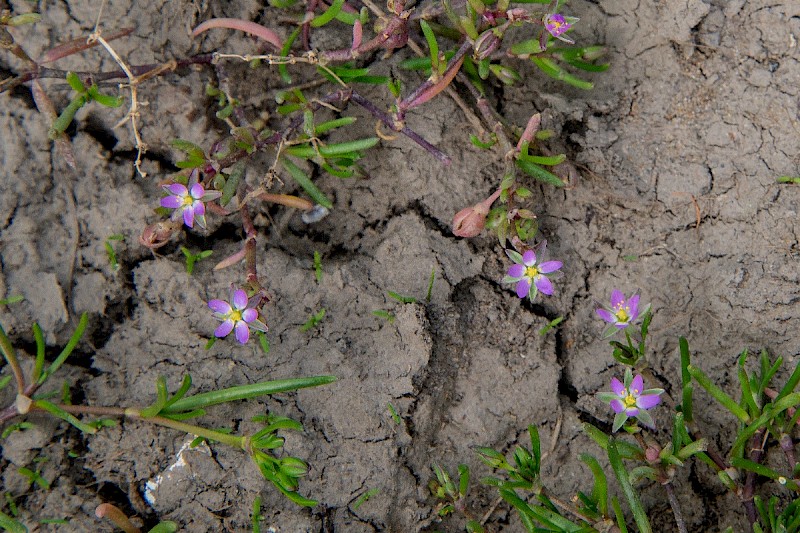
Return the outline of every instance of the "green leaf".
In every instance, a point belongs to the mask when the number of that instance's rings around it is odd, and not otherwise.
[[[157,397],[154,403],[148,407],[141,410],[140,414],[142,418],[151,418],[159,414],[164,406],[166,405],[168,397],[166,386],[166,378],[163,376],[159,376],[156,381]]]
[[[99,104],[111,108],[116,108],[121,106],[124,102],[124,98],[103,94],[99,92],[97,85],[93,85],[86,91],[90,99],[95,101]]]
[[[355,153],[374,147],[378,142],[380,138],[374,137],[361,139],[334,144],[330,144],[317,147],[307,144],[292,146],[285,149],[285,153],[306,159],[312,159],[318,156],[326,157],[340,156]]]
[[[537,165],[525,160],[516,159],[516,165],[527,174],[538,180],[560,188],[566,186],[562,179]]]
[[[33,402],[36,406],[69,423],[81,431],[88,434],[93,434],[97,432],[97,428],[84,423],[79,420],[74,416],[68,413],[54,404],[42,399],[40,399]]]
[[[420,28],[421,28],[428,45],[430,52],[431,64],[433,69],[440,73],[439,70],[439,48],[433,31],[428,23],[424,19],[420,19]]]
[[[586,90],[590,90],[594,87],[593,83],[581,79],[574,76],[556,64],[555,62],[548,58],[540,57],[531,57],[530,60],[541,70],[546,74],[560,81],[562,81],[575,87]]]
[[[413,297],[409,296],[405,296],[395,292],[391,291],[387,291],[387,295],[392,298],[404,304],[417,303],[417,299]]]
[[[48,133],[49,138],[53,140],[66,130],[69,126],[78,110],[86,104],[88,98],[84,95],[80,95],[71,101],[53,123]]]
[[[213,405],[291,391],[328,384],[337,381],[335,376],[317,376],[286,379],[262,382],[254,384],[238,386],[220,390],[197,394],[179,400],[164,409],[161,414],[173,414],[208,407]]]
[[[540,156],[526,155],[520,154],[519,159],[538,165],[553,166],[557,165],[565,161],[566,157],[565,153],[554,156]]]
[[[609,438],[607,451],[610,464],[634,515],[634,519],[641,533],[651,533],[652,531],[649,521],[640,501],[638,496],[630,482],[627,471],[623,463],[617,447],[617,442],[614,437]]]
[[[88,324],[88,315],[85,311],[81,316],[77,327],[67,344],[48,368],[40,377],[37,381],[38,386],[39,385],[43,384],[52,374],[56,372],[69,356],[77,345],[83,335]]]
[[[538,38],[531,39],[517,43],[511,46],[509,50],[511,54],[518,56],[527,56],[540,53],[543,51]]]
[[[287,158],[281,156],[280,160],[284,167],[298,184],[316,203],[328,209],[333,209],[333,204],[325,195],[297,165]]]
[[[221,206],[226,206],[236,194],[241,179],[244,174],[245,168],[243,163],[239,162],[234,165],[231,170],[229,175],[226,178],[225,184],[222,190],[222,195],[220,201]]]
[[[344,4],[344,0],[334,0],[332,4],[320,15],[314,18],[310,23],[311,26],[317,28],[322,26],[330,22],[335,18],[342,8]]]
[[[358,120],[354,117],[343,117],[333,120],[324,122],[316,125],[314,131],[315,135],[319,136],[324,134],[331,130],[342,127],[349,126]]]
[[[594,478],[594,484],[591,496],[593,501],[597,506],[598,510],[602,516],[608,516],[608,489],[606,476],[601,466],[595,457],[585,453],[581,453],[580,458],[590,469]]]
[[[686,368],[689,373],[702,387],[741,421],[746,424],[751,420],[747,412],[742,408],[729,396],[711,381],[699,368],[690,365]]]
[[[77,74],[73,72],[68,72],[66,75],[66,81],[74,91],[80,94],[84,94],[87,90]]]

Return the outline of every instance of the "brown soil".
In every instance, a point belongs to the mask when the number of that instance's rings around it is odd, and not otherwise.
[[[32,527],[43,518],[68,518],[59,531],[111,530],[93,517],[96,504],[111,501],[150,524],[173,519],[186,531],[248,530],[253,498],[263,496],[264,530],[285,531],[463,531],[458,519],[439,522],[427,485],[435,461],[454,472],[461,462],[473,469],[472,507],[482,516],[497,496],[476,481],[490,473],[471,449],[478,444],[508,451],[527,442],[527,425],[537,424],[548,452],[544,479],[565,499],[590,482],[589,471],[576,459],[580,452],[602,453],[581,430],[581,422],[610,423],[610,413],[592,396],[618,374],[593,308],[615,288],[640,292],[656,312],[649,343],[652,371],[668,393],[679,390],[677,336],[687,337],[697,362],[722,388],[735,393],[735,359],[743,349],[766,349],[794,365],[798,355],[798,188],[775,183],[778,176],[799,173],[800,4],[789,1],[573,1],[568,10],[582,19],[575,35],[580,44],[605,43],[610,47],[611,71],[594,76],[594,91],[572,89],[523,66],[528,83],[514,88],[495,87],[494,102],[506,119],[521,125],[537,110],[581,172],[565,190],[531,184],[537,196],[534,206],[552,256],[566,264],[555,294],[529,305],[500,283],[508,263],[495,238],[457,239],[449,231],[453,213],[489,195],[498,184],[501,165],[468,143],[469,122],[446,96],[412,113],[409,124],[454,158],[448,169],[405,139],[383,143],[362,161],[371,179],[343,181],[325,174],[316,182],[336,203],[330,217],[308,227],[289,209],[265,209],[259,215],[259,269],[271,291],[269,353],[227,340],[203,349],[215,323],[204,302],[225,295],[229,284],[244,277],[239,267],[213,272],[213,263],[239,249],[241,238],[234,225],[210,216],[209,233],[192,233],[154,255],[136,242],[143,226],[154,221],[162,180],[180,155],[169,147],[177,136],[207,147],[226,132],[203,88],[215,75],[209,68],[171,73],[141,86],[141,134],[148,145],[144,179],[133,170],[134,142],[128,126],[111,129],[125,111],[81,110],[70,133],[79,171],[71,172],[47,138],[49,119],[37,112],[26,86],[0,97],[0,244],[2,251],[0,298],[21,293],[26,300],[0,311],[0,321],[19,347],[33,350],[30,323],[38,320],[54,353],[64,344],[82,311],[90,312],[90,331],[64,375],[78,403],[143,406],[153,400],[155,378],[164,375],[173,389],[188,372],[198,390],[304,375],[333,374],[340,379],[333,385],[212,409],[203,423],[252,431],[251,417],[268,411],[302,421],[305,432],[287,435],[286,450],[311,464],[300,491],[321,503],[311,511],[291,504],[261,478],[244,453],[218,446],[185,449],[191,436],[126,422],[90,437],[44,418],[34,418],[36,429],[14,433],[2,442],[3,491],[17,498],[21,520]],[[133,34],[112,44],[129,64],[154,63],[203,51],[255,52],[252,39],[223,30],[192,41],[188,29],[211,16],[270,19],[258,2],[149,1],[110,1],[103,18],[105,28],[134,27]],[[690,465],[678,476],[677,489],[691,532],[746,527],[741,506],[703,465]],[[42,22],[13,32],[32,56],[93,29],[97,2],[40,2]],[[268,108],[278,80],[273,70],[225,63],[231,90],[254,115]],[[727,452],[735,420],[698,393],[696,415],[713,442]],[[59,69],[106,70],[116,66],[106,52],[96,49],[59,61]],[[668,531],[673,524],[664,492],[654,485],[643,490],[644,505]],[[523,531],[519,520],[501,503],[486,522],[494,531]],[[39,459],[51,490],[32,489],[17,470]],[[195,250],[214,248],[214,255],[186,276],[179,244]],[[432,269],[436,274],[430,303],[399,304],[385,295],[390,290],[423,299]],[[119,232],[120,271],[112,272],[103,242]],[[270,162],[267,156],[250,162],[246,179],[257,182]],[[68,102],[63,83],[43,85],[59,109]],[[328,313],[318,327],[304,334],[298,327],[323,306]],[[406,55],[399,53],[384,66],[413,86],[420,78],[392,67]],[[317,285],[312,268],[313,251],[322,253],[324,277]],[[373,122],[353,106],[363,135],[371,135]],[[566,320],[544,337],[537,332],[558,315]],[[4,73],[20,67],[5,53],[0,61]],[[371,314],[381,308],[397,315],[393,324]],[[355,509],[354,502],[369,488],[380,491]],[[661,428],[670,420],[668,408],[655,413]],[[395,425],[386,406],[391,402],[403,421]],[[11,3],[22,13],[31,5],[20,1]]]

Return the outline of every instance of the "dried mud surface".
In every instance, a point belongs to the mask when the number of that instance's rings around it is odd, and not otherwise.
[[[610,48],[611,72],[595,76],[596,89],[583,93],[530,72],[525,86],[495,89],[498,110],[519,125],[538,110],[582,171],[566,191],[537,186],[536,211],[553,256],[567,265],[554,296],[527,305],[500,284],[505,266],[502,251],[490,235],[464,241],[448,229],[453,213],[491,193],[500,167],[466,143],[467,119],[444,97],[410,117],[411,124],[454,158],[448,169],[403,139],[382,145],[363,160],[372,179],[346,182],[326,175],[317,182],[337,204],[329,218],[308,227],[293,213],[276,208],[258,216],[260,264],[274,298],[269,307],[271,352],[220,341],[208,352],[203,345],[215,325],[204,303],[223,294],[240,272],[211,270],[210,262],[199,263],[194,276],[187,276],[176,244],[155,257],[135,242],[158,200],[157,186],[178,156],[168,143],[178,136],[208,147],[224,131],[202,89],[214,73],[200,69],[167,76],[143,85],[142,135],[149,146],[145,180],[133,172],[134,145],[128,128],[111,129],[122,114],[81,111],[72,139],[80,173],[71,173],[47,140],[48,121],[37,112],[26,88],[0,96],[0,245],[2,252],[0,298],[21,293],[26,301],[0,311],[0,321],[19,346],[31,351],[30,322],[39,321],[53,352],[63,345],[81,312],[90,312],[90,332],[63,378],[72,385],[76,401],[107,405],[143,405],[152,400],[155,379],[163,374],[173,387],[189,372],[199,390],[302,375],[333,374],[340,380],[329,386],[211,410],[204,423],[246,431],[265,410],[301,420],[306,431],[287,435],[286,450],[311,464],[300,491],[321,501],[312,511],[294,507],[263,481],[243,453],[217,446],[187,450],[188,436],[128,422],[89,437],[47,419],[2,441],[2,486],[18,498],[22,520],[69,518],[60,531],[109,531],[92,516],[97,503],[113,502],[150,523],[175,519],[185,531],[243,531],[249,528],[251,501],[261,494],[265,526],[281,531],[463,531],[458,519],[439,523],[427,487],[434,460],[454,471],[459,462],[470,464],[475,480],[488,474],[470,447],[480,445],[507,450],[527,442],[526,425],[537,424],[548,449],[545,477],[565,499],[591,478],[576,456],[599,451],[581,431],[581,421],[609,422],[609,413],[592,397],[617,372],[593,315],[593,298],[604,299],[613,287],[640,291],[656,311],[650,346],[654,373],[669,394],[678,382],[677,336],[687,336],[698,362],[724,389],[734,390],[734,360],[744,348],[782,355],[792,367],[798,358],[798,188],[776,184],[776,177],[799,173],[800,4],[790,1],[573,1],[569,9],[582,20],[576,35],[580,43],[606,43]],[[105,10],[105,27],[135,27],[134,34],[113,44],[129,63],[144,64],[211,50],[253,51],[253,41],[224,30],[192,42],[188,29],[212,15],[269,20],[260,2],[114,1]],[[703,466],[692,466],[678,478],[678,494],[692,532],[745,527],[739,506]],[[39,2],[43,22],[14,33],[33,55],[93,29],[96,2]],[[230,64],[231,90],[255,113],[264,108],[264,93],[276,87],[275,75]],[[195,250],[214,246],[216,259],[238,250],[241,238],[230,223],[213,222],[208,237],[193,233],[186,242]],[[736,424],[700,394],[695,409],[708,434],[726,451]],[[111,69],[111,58],[95,50],[61,61],[61,69]],[[29,489],[16,469],[43,457],[42,475],[53,483],[49,491]],[[401,305],[385,297],[389,290],[422,298],[432,268],[437,276],[430,303]],[[652,486],[642,496],[650,513],[672,524],[664,493]],[[487,522],[496,531],[523,531],[516,517],[500,504]],[[120,272],[112,272],[102,243],[112,234],[123,233]],[[481,515],[493,506],[493,494],[475,483],[472,502]],[[322,306],[329,313],[318,328],[303,334],[297,327]],[[323,254],[324,279],[316,285],[310,265],[314,249]],[[556,331],[540,337],[538,330],[558,315],[566,319]],[[258,180],[269,161],[265,158],[250,165],[247,179]],[[58,107],[66,105],[66,90],[46,87]],[[397,314],[392,324],[372,315],[377,308]],[[364,131],[369,135],[372,121],[352,107]],[[355,500],[370,488],[380,492],[356,508]],[[395,425],[386,404],[394,405],[403,421]],[[4,53],[0,66],[6,72],[15,65]],[[144,502],[148,480],[158,486]],[[11,4],[27,12],[29,1]]]

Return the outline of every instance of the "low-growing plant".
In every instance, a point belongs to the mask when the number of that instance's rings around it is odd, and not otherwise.
[[[672,406],[670,436],[659,438],[651,411],[669,408],[662,405],[663,388],[646,388],[646,382],[654,381],[646,362],[645,342],[652,317],[649,306],[640,310],[638,294],[627,298],[620,290],[613,290],[610,306],[598,306],[597,313],[614,331],[605,331],[605,337],[624,330],[626,343],[611,341],[612,355],[624,368],[623,379],[611,378],[610,392],[597,392],[596,399],[608,405],[614,416],[611,425],[584,423],[583,430],[602,450],[636,527],[639,532],[662,531],[673,528],[660,523],[655,528],[640,496],[643,485],[653,481],[663,489],[672,511],[677,531],[687,532],[688,528],[677,496],[674,482],[677,471],[693,460],[705,464],[726,488],[741,501],[750,530],[758,533],[799,531],[800,525],[800,469],[796,457],[792,435],[800,418],[800,393],[794,392],[800,380],[800,362],[783,385],[773,386],[773,379],[783,363],[782,357],[772,360],[764,350],[760,353],[755,370],[747,370],[748,351],[738,357],[737,371],[740,393],[738,402],[722,390],[697,366],[692,365],[688,344],[685,338],[679,339],[681,381],[679,402]],[[595,484],[588,490],[581,490],[569,500],[562,499],[542,478],[542,454],[538,429],[533,425],[528,427],[531,447],[518,445],[510,459],[498,450],[482,446],[476,449],[481,460],[499,475],[483,478],[482,483],[494,487],[502,499],[515,510],[527,531],[601,532],[629,530],[630,518],[609,485],[609,477],[595,456],[583,452],[579,458],[591,471]],[[698,385],[738,420],[739,428],[730,448],[724,453],[715,449],[714,440],[705,435],[694,417],[694,389]],[[439,501],[439,515],[461,512],[466,518],[465,530],[471,532],[490,531],[485,519],[477,522],[466,500],[469,482],[469,468],[462,464],[459,468],[459,486],[457,490],[446,471],[434,464],[436,479],[431,481],[431,492]],[[785,459],[783,468],[765,464],[769,447],[780,450]],[[755,492],[767,479],[773,492],[766,500]],[[642,320],[635,335],[627,331],[638,319]]]
[[[263,477],[270,482],[291,501],[302,506],[314,506],[316,502],[298,493],[299,481],[306,473],[307,465],[302,459],[288,455],[278,456],[275,451],[283,447],[284,439],[278,434],[285,430],[302,430],[302,426],[290,418],[269,414],[254,420],[264,427],[251,434],[234,435],[228,432],[208,428],[194,421],[204,415],[210,406],[328,384],[336,380],[333,376],[318,376],[267,381],[188,395],[192,382],[189,375],[185,376],[179,388],[170,395],[164,377],[159,377],[155,383],[156,395],[153,403],[147,406],[120,406],[74,405],[70,402],[52,402],[53,392],[43,390],[53,383],[54,376],[76,348],[88,324],[88,316],[83,314],[74,333],[57,357],[49,365],[45,358],[44,336],[38,324],[32,325],[37,347],[31,371],[25,374],[20,357],[2,327],[0,327],[0,349],[13,379],[5,379],[2,384],[4,388],[13,381],[16,387],[15,399],[0,410],[0,426],[35,412],[47,414],[64,421],[86,434],[95,434],[104,427],[116,424],[115,419],[120,418],[141,423],[149,423],[194,435],[207,441],[240,449],[248,455]],[[47,482],[35,470],[26,469],[25,476],[47,489]],[[3,436],[7,437],[10,431],[24,431],[30,427],[30,421],[9,425]]]

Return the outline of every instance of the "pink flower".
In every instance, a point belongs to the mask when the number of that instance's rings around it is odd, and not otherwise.
[[[516,295],[521,298],[529,297],[532,301],[539,291],[547,295],[552,295],[554,290],[551,282],[546,274],[552,274],[561,269],[564,263],[558,261],[544,261],[546,250],[546,240],[541,244],[521,255],[517,252],[512,250],[506,250],[507,255],[515,264],[511,266],[503,280],[504,283],[515,283]]]
[[[213,299],[208,302],[208,306],[214,313],[214,317],[223,322],[216,329],[214,333],[216,337],[221,338],[225,337],[233,331],[238,342],[244,344],[248,343],[251,328],[265,333],[268,329],[266,324],[259,320],[259,314],[256,308],[257,303],[261,301],[261,296],[257,295],[249,302],[244,290],[235,288],[232,284],[229,303],[223,300]]]
[[[605,403],[609,404],[612,410],[616,413],[612,429],[615,433],[629,418],[634,417],[650,428],[656,427],[652,418],[646,411],[660,404],[660,395],[665,391],[661,389],[651,389],[643,390],[644,383],[641,375],[633,376],[631,370],[627,368],[624,378],[624,383],[619,381],[616,377],[612,378],[610,385],[613,392],[604,392],[598,393],[598,398]]]
[[[172,220],[177,220],[182,216],[185,225],[192,229],[196,220],[200,227],[205,228],[205,202],[211,201],[220,197],[222,193],[218,191],[205,191],[203,185],[198,182],[199,171],[196,169],[191,173],[187,186],[180,183],[174,183],[162,186],[165,190],[172,194],[161,199],[160,204],[163,207],[174,209],[171,216]]]
[[[565,17],[557,13],[549,14],[550,13],[544,15],[542,21],[547,32],[554,37],[562,41],[572,44],[574,44],[573,40],[565,35],[563,34],[571,29],[574,23],[580,20],[574,17]]]

